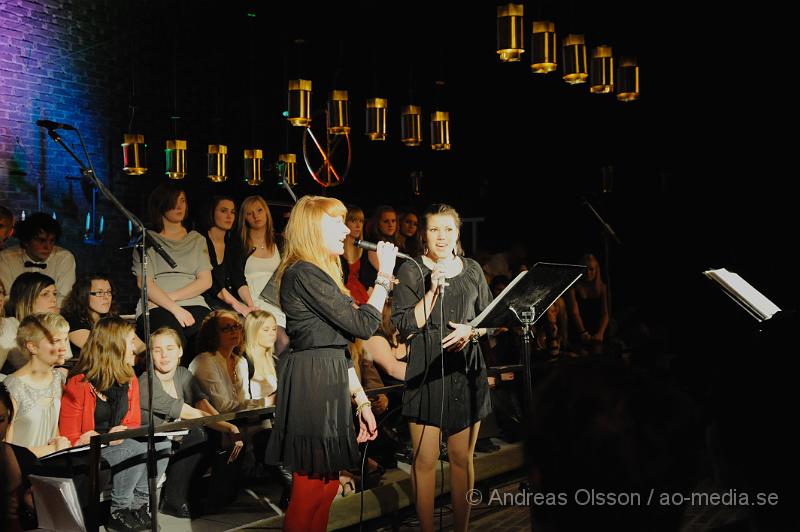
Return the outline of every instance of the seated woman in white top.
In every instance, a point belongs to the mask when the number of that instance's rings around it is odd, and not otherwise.
[[[251,399],[249,391],[249,381],[247,363],[244,357],[238,355],[242,342],[242,325],[236,312],[227,310],[214,310],[206,317],[201,326],[199,336],[199,349],[201,353],[189,364],[189,369],[195,376],[202,389],[215,409],[222,413],[235,412],[267,406],[265,398]]]
[[[147,238],[158,243],[177,265],[174,269],[152,246],[147,249],[149,264],[147,284],[150,313],[150,331],[166,326],[177,331],[186,349],[184,363],[188,363],[195,353],[193,340],[201,323],[210,310],[202,294],[212,286],[211,264],[205,238],[197,231],[188,231],[184,225],[188,211],[187,197],[184,191],[172,183],[165,183],[155,188],[148,198],[148,213],[152,230],[148,231]],[[136,276],[138,285],[142,284],[139,251],[133,252],[133,264],[132,273]],[[137,306],[137,335],[145,340],[143,330],[143,302]]]
[[[11,396],[15,414],[7,435],[7,442],[26,447],[39,457],[71,446],[68,439],[60,436],[58,426],[62,392],[66,376],[55,367],[66,350],[69,328],[65,319],[57,314],[33,314],[25,318],[20,324],[17,335],[17,343],[29,358],[28,362],[20,369],[7,377],[4,382]]]
[[[281,257],[275,236],[273,222],[269,208],[265,200],[260,196],[250,196],[242,202],[238,224],[245,259],[243,269],[249,290],[257,307],[271,313],[275,318],[279,328],[276,343],[276,352],[279,356],[288,345],[289,341],[285,332],[286,320],[285,315],[278,306],[276,289],[271,291],[271,301],[265,300],[261,295],[274,275],[281,261]]]

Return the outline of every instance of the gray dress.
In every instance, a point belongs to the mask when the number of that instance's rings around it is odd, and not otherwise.
[[[17,406],[14,417],[13,443],[27,448],[43,446],[58,435],[58,424],[63,386],[65,382],[65,377],[58,369],[52,368],[53,378],[49,386],[42,388],[32,387],[13,375],[7,377],[4,383]]]

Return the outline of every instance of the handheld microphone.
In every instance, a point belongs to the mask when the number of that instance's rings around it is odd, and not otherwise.
[[[377,244],[359,239],[354,239],[354,246],[367,250],[372,251],[377,251]],[[404,253],[398,251],[397,256],[404,259],[409,260],[413,260],[411,256]]]
[[[37,120],[35,125],[46,128],[49,130],[60,129],[67,130],[71,130],[73,131],[77,129],[73,126],[48,120]]]

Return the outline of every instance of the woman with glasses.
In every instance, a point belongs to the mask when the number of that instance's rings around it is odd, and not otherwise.
[[[250,399],[248,367],[245,357],[239,355],[243,342],[243,327],[236,312],[228,310],[214,310],[204,320],[199,331],[199,349],[201,353],[189,364],[189,369],[196,377],[202,390],[208,397],[211,404],[221,413],[233,412],[266,406],[266,398]]]
[[[113,300],[114,291],[112,282],[106,273],[91,273],[78,279],[72,290],[65,300],[62,313],[70,325],[69,339],[73,356],[78,357],[95,323],[101,318],[109,316],[119,316]],[[135,350],[137,354],[144,351],[145,345],[137,336]]]

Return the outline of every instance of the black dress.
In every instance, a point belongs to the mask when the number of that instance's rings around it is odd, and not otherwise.
[[[291,353],[280,359],[275,423],[266,454],[266,462],[272,464],[282,463],[289,471],[300,471],[313,476],[337,477],[339,470],[357,467],[359,455],[349,393],[348,370],[354,366],[345,351],[346,344],[355,337],[367,339],[377,330],[381,319],[380,312],[369,304],[354,309],[353,300],[343,294],[328,274],[310,263],[298,262],[287,268],[280,283],[280,304],[287,317],[286,331],[290,339]]]
[[[410,340],[404,399],[403,414],[412,422],[440,427],[445,435],[452,435],[484,418],[491,410],[487,373],[479,345],[470,343],[461,352],[444,351],[444,373],[442,372],[441,339],[452,331],[447,322],[468,323],[490,303],[492,298],[481,267],[472,259],[462,258],[464,266],[460,274],[448,279],[444,298],[437,298],[428,321],[427,340],[422,328],[417,327],[413,309],[430,286],[430,271],[419,257],[415,261],[422,267],[425,283],[421,286],[418,267],[409,260],[398,269],[397,276],[399,283],[394,290],[392,320],[404,338],[413,333],[414,337]],[[444,329],[440,332],[442,300],[444,307]]]

